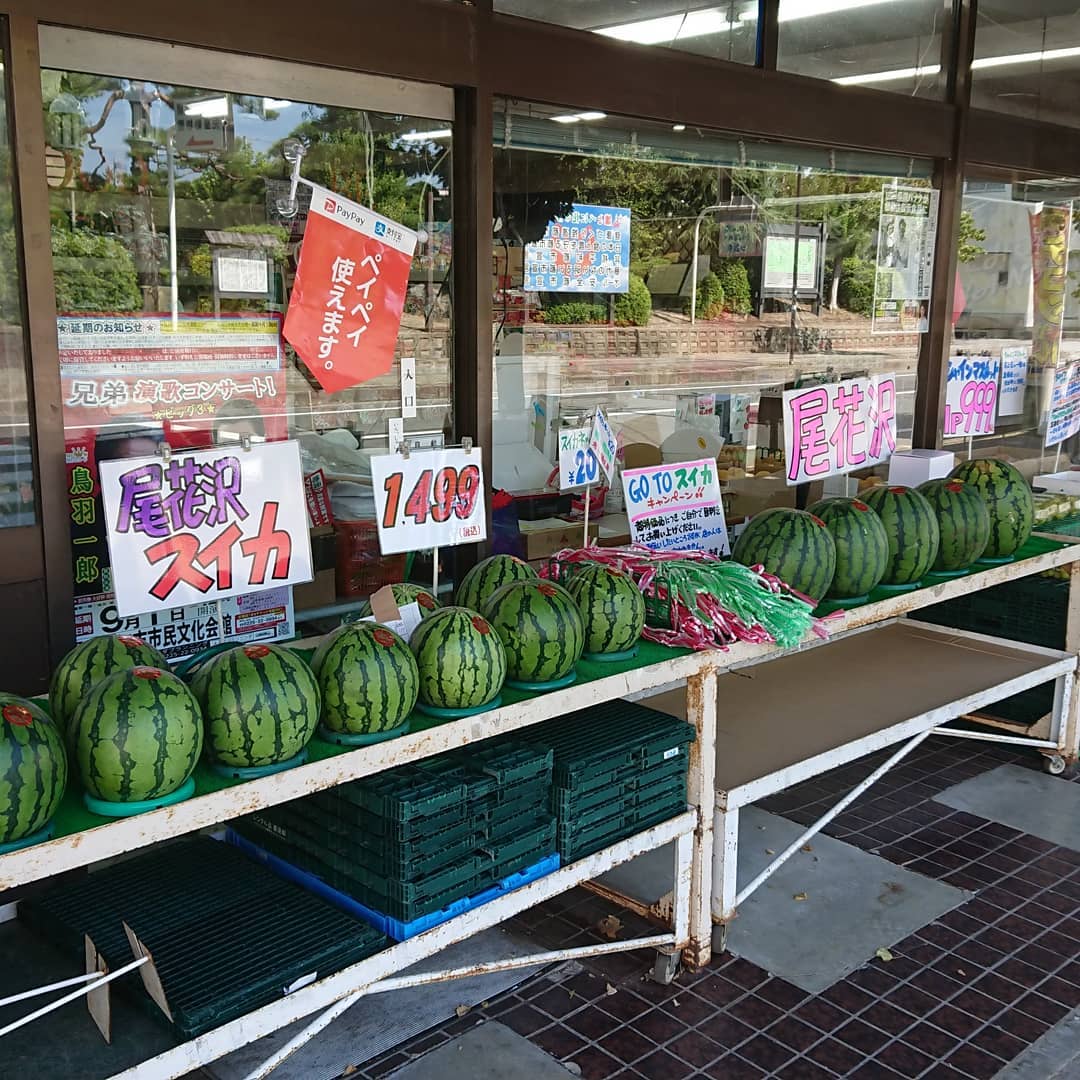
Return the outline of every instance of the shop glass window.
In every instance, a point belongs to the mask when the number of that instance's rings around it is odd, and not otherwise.
[[[558,431],[586,424],[599,405],[614,424],[623,466],[715,457],[729,518],[737,521],[765,506],[855,492],[872,481],[870,468],[800,489],[788,486],[782,419],[783,390],[877,375],[895,375],[897,446],[910,446],[920,332],[926,329],[927,302],[893,305],[891,330],[873,334],[874,290],[897,281],[896,295],[916,293],[914,233],[894,215],[882,217],[883,189],[916,199],[930,198],[929,162],[741,139],[738,135],[613,117],[567,125],[552,119],[566,110],[501,100],[495,112],[493,280],[495,319],[494,485],[513,493],[519,522],[583,508],[582,491],[556,498]],[[627,532],[618,480],[591,511],[602,536],[616,538]],[[542,556],[545,542],[533,521],[520,528],[524,553]],[[695,321],[690,319],[695,228],[699,229]],[[791,305],[797,264],[798,301]]]
[[[416,446],[441,445],[451,434],[451,300],[450,296],[452,99],[449,91],[301,67],[132,44],[129,51],[96,34],[72,47],[60,33],[44,33],[43,57],[71,58],[41,72],[72,528],[72,553],[79,631],[117,630],[96,463],[160,451],[283,439],[299,440],[304,473],[324,481],[338,537],[313,533],[316,582],[295,588],[295,610],[347,611],[381,585],[402,580],[411,569],[404,556],[380,558],[375,534],[370,455],[387,452],[392,420]],[[307,222],[312,190],[302,182],[291,204],[289,155],[296,140],[304,146],[301,176],[419,232],[392,369],[386,374],[333,394],[325,392],[281,335]],[[341,570],[341,528],[358,521],[355,538],[364,571]],[[401,358],[415,360],[414,408],[404,407]],[[442,113],[411,115],[407,106],[427,103]]]
[[[8,121],[5,80],[0,69],[0,528],[33,525],[36,520],[29,393],[23,332],[22,278],[15,218],[11,132]]]
[[[670,48],[716,59],[749,64],[756,62],[758,3],[754,0],[729,0],[723,3],[680,3],[669,0],[644,0],[631,4],[616,0],[589,0],[588,4],[574,0],[495,0],[494,9],[498,12],[595,33],[616,40],[645,45]]]
[[[975,52],[972,75],[972,104],[977,107],[1021,115],[1043,121],[1076,126],[1080,121],[1075,107],[1080,86],[1080,9],[1070,0],[980,0],[977,13]]]
[[[940,0],[779,0],[778,66],[781,70],[833,81],[841,85],[859,85],[920,97],[941,98],[944,84],[941,68],[942,32],[950,20],[949,6]]]
[[[966,177],[958,238],[958,267],[954,295],[953,337],[942,422],[943,446],[960,456],[996,456],[1012,461],[1028,478],[1080,464],[1080,434],[1073,431],[1071,402],[1080,396],[1066,379],[1080,359],[1080,241],[1075,218],[1080,179],[1022,177],[985,173]],[[987,392],[965,388],[996,382],[995,402],[986,408]]]

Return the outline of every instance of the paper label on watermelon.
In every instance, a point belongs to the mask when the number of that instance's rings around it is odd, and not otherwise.
[[[490,633],[490,625],[481,617],[477,616],[472,618],[472,623],[474,627],[481,635],[486,635]]]
[[[149,667],[137,667],[132,670],[135,677],[146,680],[154,680],[158,679],[163,675],[160,669]]]
[[[270,655],[271,649],[264,645],[250,645],[244,648],[244,655],[252,659],[260,659]]]
[[[118,635],[118,640],[127,647],[135,648],[144,646],[144,642],[140,637],[129,635]]]
[[[373,631],[373,637],[375,641],[384,647],[392,647],[396,642],[395,635],[387,629],[381,626]]]
[[[8,704],[3,708],[2,713],[4,720],[13,726],[24,727],[32,726],[33,720],[33,715],[26,707],[14,704]]]

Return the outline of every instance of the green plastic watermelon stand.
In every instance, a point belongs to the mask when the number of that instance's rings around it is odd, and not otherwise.
[[[282,762],[260,766],[234,766],[216,762],[210,762],[209,767],[214,773],[227,779],[248,780],[258,779],[288,770],[298,765],[306,763],[309,754],[305,748],[292,758]]]
[[[50,822],[41,829],[19,840],[0,843],[0,855],[24,849],[52,838],[54,830],[54,824]]]
[[[321,724],[318,729],[318,735],[323,741],[340,746],[364,746],[390,740],[408,733],[410,729],[410,722],[407,718],[403,723],[393,728],[377,732],[365,733],[351,733],[335,732]]]
[[[971,567],[952,570],[932,570],[927,573],[926,578],[936,580],[949,580],[969,575]]]
[[[418,701],[415,707],[417,711],[427,716],[437,719],[452,720],[477,715],[499,707],[502,703],[502,694],[497,694],[493,699],[481,705],[469,708],[452,708],[438,707]]]
[[[594,653],[586,652],[581,656],[584,660],[602,663],[612,663],[624,661],[632,659],[636,657],[639,651],[639,646],[634,645],[631,649],[606,653]]]
[[[190,777],[178,789],[170,794],[154,799],[122,803],[101,800],[84,791],[83,800],[86,808],[92,812],[101,816],[116,818],[130,817],[184,801],[195,794],[196,788],[194,777]]]
[[[916,582],[907,584],[879,584],[875,589],[876,592],[880,592],[889,595],[894,595],[914,591],[922,587],[923,583],[921,580]]]
[[[559,679],[543,682],[529,682],[512,679],[506,679],[506,685],[515,689],[533,693],[539,693],[551,691],[563,688],[573,684],[578,677],[576,670],[572,670],[569,674]]]
[[[1016,554],[1003,556],[993,557],[981,557],[976,560],[976,565],[980,565],[993,566],[1007,564],[1016,560]]]
[[[860,596],[845,598],[827,598],[820,601],[813,614],[818,617],[824,617],[837,611],[841,611],[860,606],[869,602],[870,594],[864,594]]]

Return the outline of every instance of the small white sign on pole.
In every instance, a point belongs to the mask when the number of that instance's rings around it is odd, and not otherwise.
[[[961,356],[950,357],[947,376],[943,431],[945,437],[970,437],[994,433],[997,413],[998,381],[1001,363],[1000,359],[987,356]]]
[[[255,444],[248,450],[230,448],[148,457],[100,462],[100,473],[117,611],[121,617],[205,602],[313,580],[305,495],[298,444],[294,441]]]
[[[560,429],[558,433],[558,452],[559,486],[560,490],[571,490],[590,486],[600,481],[600,467],[595,454],[590,446],[592,428],[587,426]]]
[[[376,456],[370,459],[380,545],[383,555],[480,542],[486,539],[485,491],[480,451],[475,449],[448,449]]]
[[[388,426],[389,449],[391,453],[395,453],[399,451],[404,441],[404,419],[399,417],[388,419]]]
[[[400,361],[401,400],[402,415],[403,419],[415,418],[417,414],[417,395],[416,362],[415,357],[402,357]]]
[[[1008,346],[1001,349],[1001,380],[998,404],[998,417],[1019,415],[1023,412],[1028,373],[1029,357],[1029,348],[1025,346]]]
[[[632,541],[659,551],[681,551],[700,550],[722,555],[729,554],[729,541],[720,492],[716,462],[710,459],[623,470],[622,481]]]
[[[589,445],[599,464],[601,470],[609,482],[614,478],[617,453],[617,440],[607,419],[601,407],[596,407]]]

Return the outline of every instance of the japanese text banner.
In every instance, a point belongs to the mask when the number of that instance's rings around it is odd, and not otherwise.
[[[720,491],[716,462],[710,458],[673,464],[665,464],[623,471],[622,478],[625,501],[633,542],[658,551],[705,551],[720,555],[729,554],[729,542]]]
[[[791,486],[849,472],[886,461],[896,449],[896,384],[894,374],[855,378],[832,384],[805,387],[783,392],[783,425],[787,484]]]
[[[326,392],[338,392],[385,374],[391,369],[407,288],[409,271],[418,234],[322,187],[314,186],[297,273],[284,326],[284,335]]]
[[[124,616],[194,604],[312,580],[310,541],[297,442],[260,443],[249,450],[224,449],[175,454],[167,461],[158,456],[101,462],[101,479],[117,613]]]

